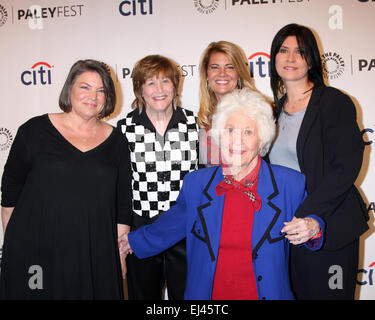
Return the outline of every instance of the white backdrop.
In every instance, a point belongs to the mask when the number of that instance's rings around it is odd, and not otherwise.
[[[284,25],[293,22],[303,24],[313,29],[319,37],[322,56],[325,60],[328,82],[351,96],[357,107],[358,120],[366,145],[364,163],[357,185],[365,198],[371,218],[370,229],[361,239],[361,256],[358,276],[357,299],[375,299],[375,263],[374,205],[375,199],[375,162],[373,149],[375,144],[375,110],[374,106],[375,40],[374,34],[375,0],[127,0],[0,0],[0,175],[19,124],[34,116],[45,113],[58,112],[58,96],[71,65],[78,59],[92,58],[106,62],[112,69],[119,97],[115,113],[108,121],[113,125],[129,111],[134,96],[132,92],[131,73],[134,63],[148,54],[161,54],[172,58],[180,64],[184,77],[184,85],[182,93],[182,106],[198,112],[199,63],[200,55],[211,41],[228,40],[241,46],[249,58],[257,87],[270,97],[268,56],[273,35]]]

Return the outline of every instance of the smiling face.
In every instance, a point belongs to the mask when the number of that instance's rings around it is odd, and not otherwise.
[[[232,63],[226,54],[219,52],[213,52],[210,57],[207,69],[207,78],[210,89],[214,92],[216,97],[219,102],[223,96],[237,88],[239,76]]]
[[[277,72],[282,79],[285,84],[289,82],[298,81],[308,81],[308,73],[309,67],[307,62],[305,58],[302,54],[299,48],[297,40],[295,36],[288,36],[283,43],[280,48],[276,56],[275,60],[276,68]]]
[[[152,112],[163,113],[172,108],[172,102],[174,98],[175,94],[174,86],[172,81],[167,77],[161,74],[148,78],[142,86],[142,96],[146,104],[146,111],[148,107]]]
[[[104,107],[106,100],[105,95],[105,91],[101,77],[97,72],[91,72],[87,71],[78,76],[71,89],[70,97],[72,108],[72,112],[77,114],[87,119],[97,117]]]
[[[235,176],[239,175],[241,179],[251,172],[252,169],[256,166],[258,154],[261,147],[261,143],[258,135],[258,131],[256,122],[246,115],[241,112],[236,112],[229,116],[220,137],[220,145],[224,163],[230,167],[231,174]]]

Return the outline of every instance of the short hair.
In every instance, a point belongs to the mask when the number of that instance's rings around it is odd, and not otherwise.
[[[246,88],[239,90],[237,89],[230,93],[226,94],[218,105],[212,120],[212,126],[211,133],[213,138],[218,145],[220,145],[220,135],[226,124],[229,117],[236,112],[240,112],[247,116],[256,122],[258,134],[261,144],[261,149],[258,154],[263,157],[267,154],[275,136],[276,126],[272,108],[266,97],[256,91]]]
[[[308,28],[304,26],[293,23],[285,26],[278,31],[273,40],[271,46],[270,62],[271,78],[271,87],[276,105],[276,109],[279,105],[280,96],[284,93],[282,92],[283,85],[282,80],[278,74],[276,68],[276,56],[285,40],[288,36],[295,36],[297,40],[298,46],[303,58],[305,59],[309,67],[308,78],[316,87],[324,85],[321,57],[319,51],[316,39],[312,31]]]
[[[243,88],[248,88],[256,90],[253,79],[251,76],[248,60],[243,50],[235,44],[227,41],[211,42],[203,53],[201,59],[199,68],[200,74],[200,89],[199,93],[200,97],[200,108],[198,114],[198,123],[202,128],[206,127],[210,127],[212,116],[215,112],[218,101],[213,91],[207,87],[207,71],[210,58],[212,53],[216,53],[217,52],[225,54],[229,59],[237,72]]]
[[[112,79],[110,74],[110,70],[108,66],[102,62],[96,60],[88,59],[86,60],[80,60],[73,64],[70,70],[59,97],[59,105],[61,109],[65,112],[70,112],[72,108],[71,101],[71,91],[72,87],[79,76],[85,72],[96,72],[100,76],[103,83],[104,90],[105,96],[105,104],[102,111],[99,113],[98,118],[101,119],[108,116],[113,113],[116,103],[116,96],[115,87]]]
[[[135,99],[131,105],[133,109],[138,109],[141,113],[142,107],[146,104],[142,96],[142,87],[146,80],[154,76],[163,75],[172,81],[175,93],[175,98],[179,97],[178,96],[178,92],[180,84],[181,72],[178,66],[175,62],[168,58],[160,55],[150,55],[143,58],[136,63],[134,67],[132,76],[133,86],[133,90],[135,95]]]

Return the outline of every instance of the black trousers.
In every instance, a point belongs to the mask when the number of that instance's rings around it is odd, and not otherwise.
[[[166,281],[168,295],[168,299],[173,300],[183,300],[185,288],[187,263],[186,260],[186,241],[182,240],[174,246],[156,256],[139,260],[134,254],[128,255],[126,259],[127,269],[127,276],[128,296],[129,300],[162,300],[162,290]]]
[[[340,250],[332,251],[321,250],[314,252],[307,249],[303,246],[291,246],[291,277],[293,290],[298,300],[354,300],[358,267],[359,253],[359,241],[358,239]]]

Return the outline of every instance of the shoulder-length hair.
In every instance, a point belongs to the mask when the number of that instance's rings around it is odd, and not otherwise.
[[[199,91],[200,101],[200,108],[198,114],[198,123],[201,128],[210,127],[212,117],[216,109],[216,106],[218,102],[214,93],[207,85],[207,73],[209,61],[212,53],[217,53],[215,52],[223,53],[228,57],[238,74],[242,88],[249,88],[253,90],[256,90],[250,71],[248,60],[245,54],[241,48],[235,44],[227,41],[211,42],[202,54],[199,70],[200,72],[200,87]]]
[[[70,112],[72,108],[71,101],[71,91],[72,87],[77,79],[82,73],[87,72],[96,72],[100,76],[103,83],[105,94],[105,104],[102,110],[98,115],[98,118],[101,119],[110,115],[114,111],[116,102],[116,96],[115,87],[112,79],[110,73],[109,67],[103,63],[96,60],[89,59],[85,60],[80,60],[73,64],[68,75],[60,94],[59,101],[59,105],[61,109],[65,112]]]
[[[154,76],[164,76],[172,81],[174,89],[174,98],[178,98],[178,92],[180,84],[181,72],[177,64],[170,59],[166,57],[159,55],[150,55],[143,58],[136,63],[134,67],[132,76],[133,84],[133,90],[135,95],[135,99],[132,103],[131,107],[134,109],[138,108],[140,113],[142,111],[142,107],[146,105],[142,94],[142,87],[146,80]]]
[[[316,87],[324,85],[321,57],[319,51],[316,39],[312,31],[308,28],[304,26],[293,23],[285,26],[278,31],[273,40],[271,46],[271,67],[271,87],[277,109],[279,106],[279,100],[284,93],[282,80],[278,74],[276,68],[276,62],[275,64],[276,57],[282,45],[287,37],[291,36],[295,36],[302,56],[306,61],[309,67],[308,78]]]
[[[256,122],[260,146],[259,155],[264,156],[267,154],[275,136],[276,126],[272,108],[268,100],[264,95],[257,91],[252,90],[248,88],[244,88],[240,90],[236,89],[230,93],[226,94],[219,103],[216,111],[212,119],[212,127],[210,133],[217,144],[220,146],[220,136],[225,127],[227,121],[230,116],[237,112],[240,112]]]

